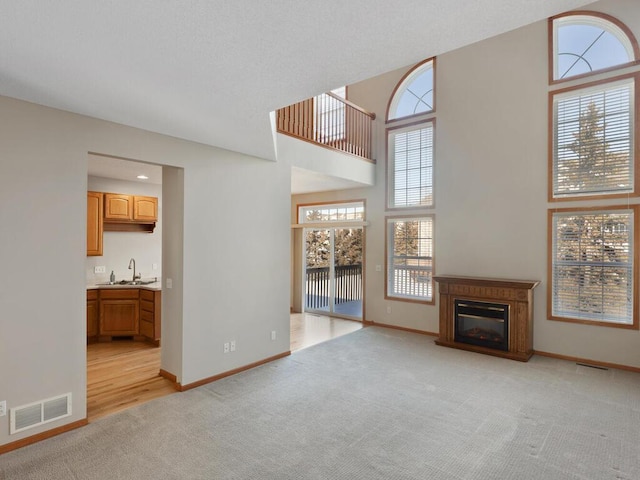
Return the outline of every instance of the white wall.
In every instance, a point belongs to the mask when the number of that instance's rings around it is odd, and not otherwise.
[[[358,157],[325,147],[319,147],[311,142],[303,141],[291,136],[279,133],[276,137],[278,156],[278,161],[283,161],[295,167],[346,181],[345,185],[352,187],[354,182],[365,186],[374,185],[376,180],[375,173],[375,166],[372,162],[364,161]]]
[[[6,444],[86,417],[86,325],[85,308],[87,152],[96,152],[176,167],[167,174],[170,193],[162,196],[177,205],[184,201],[184,216],[174,208],[163,214],[167,256],[162,260],[165,277],[171,275],[175,287],[163,295],[163,326],[170,321],[172,328],[164,329],[163,366],[184,384],[215,375],[289,350],[289,248],[290,166],[213,148],[0,96],[0,274],[0,366],[0,397],[11,408],[67,392],[73,392],[73,417],[9,436],[8,416],[0,417],[0,444]],[[235,338],[239,351],[223,355],[222,343]],[[270,341],[270,330],[277,330],[277,341]],[[164,303],[172,299],[171,309]]]
[[[153,233],[139,232],[104,232],[103,239],[103,255],[86,257],[86,278],[87,284],[91,284],[108,281],[110,274],[113,270],[117,280],[130,279],[132,272],[128,267],[130,258],[134,258],[136,262],[136,273],[142,275],[143,279],[156,277],[161,278],[162,274],[162,185],[89,176],[88,181],[88,190],[93,191],[158,197],[158,221]],[[105,266],[107,271],[103,274],[94,272],[94,266]],[[153,269],[154,263],[157,268]]]
[[[547,76],[547,22],[540,22],[494,38],[439,56],[436,68],[435,208],[425,211],[435,214],[435,269],[438,274],[453,274],[543,281],[535,291],[534,348],[540,351],[636,367],[640,367],[640,331],[594,326],[547,320],[546,314],[547,210],[556,206],[547,202],[547,98],[549,90]],[[384,300],[384,273],[375,271],[375,265],[384,265],[384,239],[385,195],[384,181],[380,181],[374,188],[293,197],[292,216],[297,203],[366,198],[369,226],[366,230],[366,285],[365,320],[434,332],[438,332],[438,305],[431,306]],[[388,100],[395,86],[405,72],[406,68],[349,86],[349,99],[384,120]],[[636,36],[640,38],[640,11],[635,0],[608,0],[591,5],[591,9],[612,14],[627,24]],[[384,121],[378,121],[378,152],[384,152]],[[376,176],[382,180],[385,175],[385,156],[379,154]]]

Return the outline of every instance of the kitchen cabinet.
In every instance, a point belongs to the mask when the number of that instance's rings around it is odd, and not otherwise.
[[[133,218],[133,200],[133,196],[129,195],[109,193],[104,193],[104,219],[108,221],[112,220],[131,221]]]
[[[86,312],[87,330],[87,340],[95,340],[98,334],[98,290],[87,290]]]
[[[161,291],[156,291],[141,289],[140,292],[140,334],[153,343],[159,345],[160,341],[161,325]]]
[[[161,330],[161,291],[142,288],[109,288],[87,289],[87,341],[110,341],[114,337],[134,337],[134,340],[145,340],[157,346],[160,346]]]
[[[104,193],[104,231],[115,231],[144,232],[151,233],[154,231],[158,215],[158,197],[139,196],[111,193]]]
[[[89,191],[87,194],[87,224],[86,228],[87,240],[87,256],[103,256],[103,194],[100,192],[93,192]]]
[[[99,332],[100,336],[127,336],[138,335],[139,331],[139,289],[110,289],[100,291],[100,307]]]
[[[157,220],[158,212],[158,201],[157,197],[137,196],[133,196],[133,221],[156,222]]]
[[[104,194],[105,199],[104,216],[105,221],[122,221],[145,222],[157,222],[158,201],[157,197],[140,196],[109,193]]]

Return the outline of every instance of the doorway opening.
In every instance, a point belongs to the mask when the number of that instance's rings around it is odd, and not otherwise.
[[[306,249],[305,254],[305,289],[304,308],[305,312],[312,312],[325,314],[330,316],[337,315],[362,320],[362,254],[363,228],[359,227],[346,228],[305,229],[304,233]]]
[[[88,191],[97,193],[102,197],[130,199],[154,199],[157,203],[157,224],[151,232],[111,229],[100,233],[101,243],[100,253],[87,252],[85,271],[87,287],[87,417],[90,421],[171,393],[176,391],[174,383],[160,376],[161,360],[167,353],[164,347],[170,342],[172,328],[167,323],[166,307],[171,306],[162,287],[165,258],[172,251],[163,240],[163,223],[166,218],[174,218],[163,213],[163,200],[167,198],[173,203],[171,195],[164,195],[163,176],[167,167],[108,155],[90,152],[88,156]],[[168,209],[174,214],[176,209],[169,205]]]
[[[298,207],[298,223],[302,227],[303,258],[301,263],[302,267],[301,313],[312,313],[361,321],[363,320],[364,219],[365,212],[363,200],[343,203],[303,205]]]

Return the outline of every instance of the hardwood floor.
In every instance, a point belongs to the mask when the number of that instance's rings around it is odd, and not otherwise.
[[[142,342],[124,340],[111,342],[88,344],[87,349],[87,418],[91,421],[109,414],[176,392],[172,382],[159,376],[160,362],[160,348],[151,346]]]
[[[290,347],[292,352],[347,334],[363,328],[363,324],[357,321],[347,320],[309,313],[301,313],[299,314],[291,314],[291,338]]]
[[[169,394],[176,393],[173,382],[159,376],[160,364],[160,349],[141,342],[122,340],[118,341],[91,344],[87,345],[87,416],[89,421],[126,409]],[[313,314],[291,314],[291,352],[298,350],[353,332],[363,327],[361,322],[346,320]]]

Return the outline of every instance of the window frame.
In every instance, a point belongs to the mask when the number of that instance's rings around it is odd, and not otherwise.
[[[385,260],[384,269],[385,273],[384,284],[384,296],[385,300],[399,301],[429,305],[435,305],[436,297],[434,279],[436,268],[435,241],[436,235],[435,228],[435,214],[431,213],[419,214],[397,215],[385,216]],[[410,221],[423,220],[428,218],[431,222],[431,249],[432,253],[431,260],[431,275],[430,279],[431,285],[431,299],[412,296],[406,296],[396,295],[389,291],[389,275],[391,266],[390,262],[392,255],[392,248],[396,245],[391,241],[392,237],[389,227],[399,221]]]
[[[335,224],[340,225],[344,224],[359,225],[366,222],[366,199],[353,199],[355,200],[350,200],[331,202],[324,202],[302,203],[296,205],[296,220],[298,225],[307,225],[322,224],[331,225]],[[330,209],[334,207],[337,209],[344,208],[349,208],[353,207],[358,208],[362,208],[362,219],[328,220],[307,221],[301,214],[303,210],[314,209],[313,206],[320,210],[325,209]]]
[[[560,89],[549,91],[548,96],[548,201],[552,203],[574,201],[636,197],[640,196],[640,84],[640,72],[621,75],[587,83],[583,83]],[[556,139],[555,111],[554,104],[555,97],[573,91],[585,90],[602,85],[612,84],[627,79],[634,79],[634,85],[632,90],[633,100],[630,110],[633,114],[632,142],[633,146],[631,150],[633,157],[632,166],[633,170],[632,181],[632,190],[628,192],[599,193],[595,194],[587,193],[578,193],[571,195],[554,196],[554,177],[555,167],[554,146]]]
[[[547,242],[547,299],[547,316],[549,320],[590,325],[636,330],[640,328],[638,317],[638,290],[640,281],[638,277],[639,269],[639,257],[640,211],[640,205],[608,205],[604,206],[596,206],[548,209],[547,230],[548,235]],[[555,236],[554,223],[554,213],[568,213],[585,214],[599,212],[613,212],[617,210],[631,210],[633,217],[632,244],[633,250],[630,260],[632,267],[632,277],[633,281],[632,290],[632,323],[624,323],[593,320],[555,315],[553,311],[554,271],[554,261],[555,257],[554,240]]]
[[[436,77],[436,73],[437,57],[430,57],[420,62],[404,74],[400,80],[396,85],[389,98],[385,116],[386,124],[393,124],[400,122],[410,121],[417,118],[425,116],[434,115],[436,111],[436,90],[437,86]],[[391,119],[389,117],[391,110],[391,108],[401,88],[405,85],[406,81],[427,63],[432,63],[433,77],[433,108],[428,111]]]
[[[612,16],[601,12],[584,10],[577,10],[559,14],[548,19],[548,77],[549,85],[553,85],[582,79],[622,69],[640,64],[640,47],[632,31],[623,22]],[[560,79],[554,79],[556,57],[556,34],[555,21],[561,19],[572,16],[577,17],[593,17],[598,20],[602,21],[609,22],[622,31],[627,37],[631,45],[633,51],[634,59],[630,62],[601,69]]]
[[[427,119],[386,128],[385,132],[386,138],[386,143],[385,147],[386,153],[385,192],[385,209],[388,211],[402,211],[420,209],[433,209],[435,206],[435,170],[436,136],[436,118],[429,118]],[[431,147],[432,151],[431,180],[432,202],[428,205],[420,205],[398,206],[390,204],[395,195],[395,167],[396,163],[395,154],[392,155],[390,151],[390,135],[394,132],[400,130],[419,130],[421,125],[426,125],[431,124],[433,141]]]

